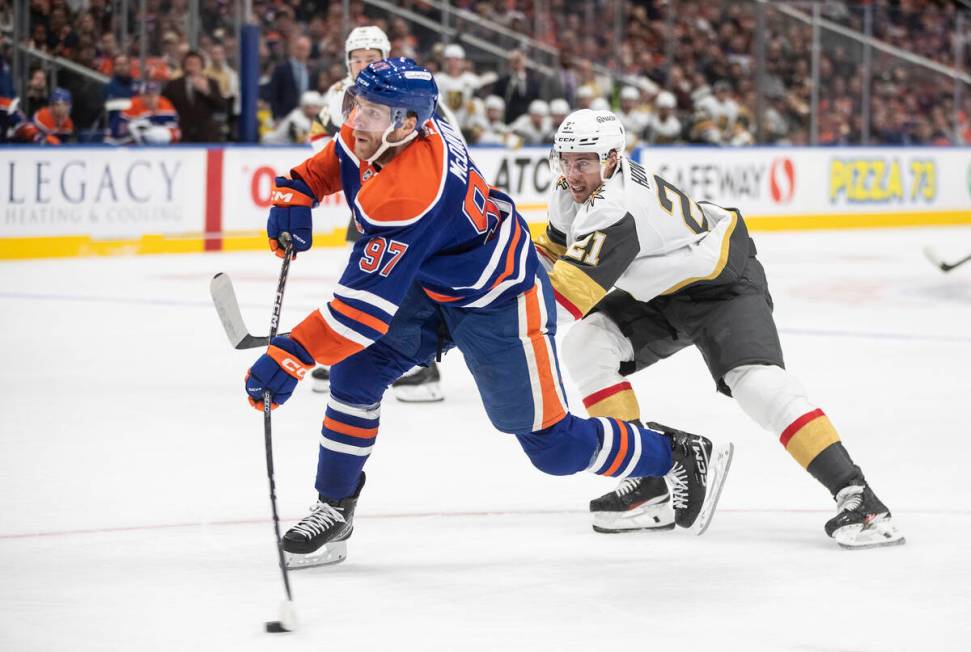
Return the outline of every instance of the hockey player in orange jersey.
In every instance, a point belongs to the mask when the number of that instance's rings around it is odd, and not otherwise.
[[[550,475],[565,475],[586,471],[615,478],[669,475],[677,523],[703,533],[712,515],[731,457],[732,445],[715,446],[709,439],[653,424],[644,425],[613,419],[582,419],[569,414],[556,360],[554,295],[529,238],[527,225],[508,197],[486,183],[454,127],[433,117],[439,91],[430,73],[409,59],[388,59],[369,64],[345,95],[343,127],[324,150],[276,181],[268,224],[269,246],[283,256],[278,240],[282,232],[290,233],[296,250],[305,251],[312,245],[311,208],[325,195],[343,190],[364,237],[357,241],[331,300],[314,310],[285,337],[277,337],[247,373],[246,388],[250,403],[261,410],[265,391],[278,406],[288,400],[298,382],[315,363],[331,364],[331,390],[321,431],[316,482],[318,500],[310,513],[283,536],[283,545],[291,567],[341,561],[353,529],[353,514],[364,483],[363,467],[378,439],[381,399],[388,386],[414,365],[428,365],[438,352],[458,347],[475,381],[488,417],[498,430],[513,435],[536,468]]]
[[[114,141],[120,143],[159,144],[178,143],[181,136],[178,124],[178,115],[171,101],[161,95],[161,83],[154,81],[147,81],[143,86],[142,93],[134,98],[128,108],[122,111],[118,125],[118,133],[112,135]]]
[[[74,126],[69,114],[71,109],[72,99],[70,92],[62,88],[55,88],[51,93],[49,105],[38,110],[30,120],[22,122],[15,130],[13,138],[15,141],[54,145],[70,141],[74,138]]]

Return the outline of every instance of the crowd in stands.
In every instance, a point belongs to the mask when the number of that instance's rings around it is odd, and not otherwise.
[[[550,76],[533,64],[538,48],[512,49],[500,66],[484,52],[443,43],[440,33],[354,0],[345,23],[341,1],[253,0],[253,11],[261,26],[260,54],[259,129],[263,143],[305,143],[328,88],[346,76],[343,27],[376,24],[389,35],[392,56],[410,56],[435,72],[442,98],[470,143],[516,145],[547,144],[567,113],[582,107],[614,109],[626,127],[631,145],[681,143],[740,146],[756,143],[756,11],[753,2],[686,0],[627,0],[622,3],[581,0],[454,0],[453,6],[520,33],[559,51]],[[197,49],[189,48],[189,0],[147,0],[147,15],[140,16],[133,2],[125,29],[118,30],[117,4],[103,0],[31,0],[29,45],[41,51],[71,60],[109,77],[107,86],[62,69],[55,88],[44,68],[31,69],[25,91],[14,105],[8,65],[0,59],[0,138],[49,143],[79,139],[121,143],[218,142],[236,139],[241,97],[233,7],[229,0],[200,0],[201,26]],[[971,142],[971,87],[956,105],[952,79],[874,50],[869,142],[873,144],[961,144]],[[797,145],[810,143],[812,29],[809,25],[768,7],[762,142]],[[958,3],[951,0],[846,0],[825,2],[823,16],[855,30],[863,30],[863,4],[872,6],[874,38],[952,66]],[[826,31],[819,66],[818,143],[854,144],[863,142],[863,85],[860,46]],[[419,0],[400,0],[394,4],[439,24],[441,16],[433,5]],[[494,34],[460,13],[451,19],[458,32],[488,39]],[[118,44],[117,32],[137,35],[144,22],[148,39],[143,71],[137,42]],[[11,0],[0,0],[0,31],[9,39]],[[971,44],[960,66],[971,70]]]

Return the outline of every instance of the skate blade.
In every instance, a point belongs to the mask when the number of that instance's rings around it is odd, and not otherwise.
[[[417,385],[404,385],[392,388],[394,394],[396,399],[401,402],[412,403],[418,403],[439,402],[444,400],[444,395],[440,387],[440,383],[436,381]]]
[[[675,528],[674,511],[669,500],[659,504],[644,504],[632,510],[621,512],[614,512],[598,511],[592,512],[593,520],[593,530],[599,533],[605,533],[609,534],[642,531],[667,531]]]
[[[712,453],[709,468],[706,497],[701,510],[692,528],[697,536],[703,535],[708,528],[715,512],[730,466],[735,448],[732,442],[725,444],[714,445]]]
[[[900,545],[906,544],[906,539],[900,533],[891,519],[885,518],[880,518],[867,525],[854,525],[843,527],[833,533],[833,538],[842,549],[855,550]]]
[[[337,564],[345,560],[347,556],[346,541],[328,543],[313,553],[303,554],[284,552],[287,569],[294,570]]]

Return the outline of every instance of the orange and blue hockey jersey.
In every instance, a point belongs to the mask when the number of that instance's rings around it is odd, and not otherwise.
[[[14,139],[23,142],[30,142],[52,144],[59,144],[71,139],[74,133],[73,122],[69,116],[65,117],[63,121],[58,122],[49,106],[36,111],[31,121],[21,122],[15,131]]]
[[[358,159],[353,150],[352,128],[345,125],[325,149],[290,172],[308,184],[317,198],[343,190],[363,237],[357,241],[333,298],[295,328],[293,334],[320,363],[333,364],[365,348],[384,335],[404,296],[416,282],[432,300],[451,306],[476,309],[511,301],[534,285],[538,263],[525,222],[508,196],[489,186],[471,160],[462,138],[448,123],[432,118],[424,124],[424,134],[409,144],[385,166],[374,166]]]
[[[140,95],[133,98],[130,106],[121,112],[119,121],[115,127],[116,132],[112,134],[112,138],[120,142],[133,139],[132,130],[133,123],[147,123],[156,127],[162,127],[168,129],[171,135],[171,142],[178,142],[180,138],[180,132],[178,124],[178,115],[174,106],[171,101],[161,95],[158,99],[158,104],[154,110],[150,108],[144,97]]]

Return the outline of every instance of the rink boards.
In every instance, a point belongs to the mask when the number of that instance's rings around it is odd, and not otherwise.
[[[79,146],[55,148],[5,147],[0,172],[0,259],[83,256],[128,253],[172,253],[257,249],[265,246],[264,228],[272,181],[311,154],[306,147],[207,147],[185,146],[122,148]],[[634,150],[633,156],[694,198],[741,209],[753,231],[779,230],[971,224],[971,148],[802,148],[768,147],[727,149],[703,147],[666,147]],[[471,155],[490,183],[510,193],[534,227],[542,228],[552,176],[545,147],[506,148],[474,147]],[[315,213],[315,243],[319,246],[343,244],[349,211],[342,193],[325,199]]]

